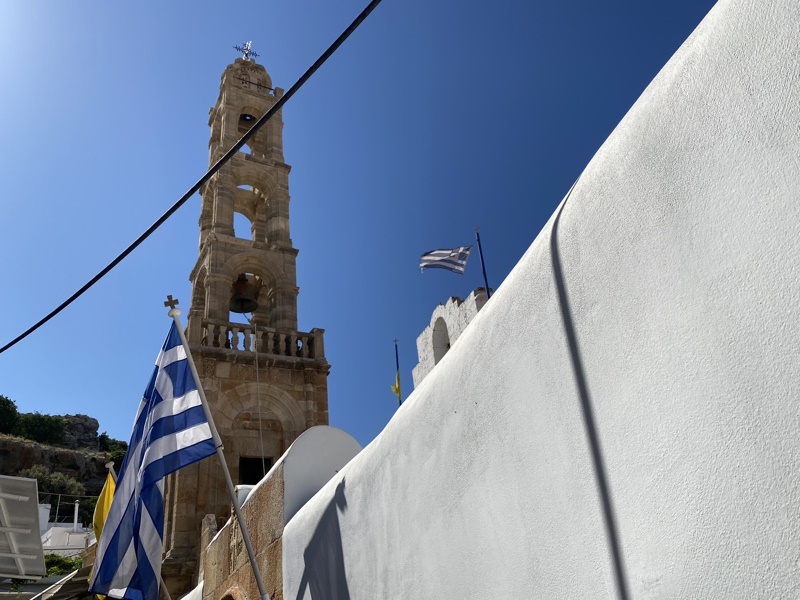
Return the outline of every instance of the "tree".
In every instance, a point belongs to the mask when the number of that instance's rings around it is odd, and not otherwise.
[[[45,415],[38,412],[31,413],[23,413],[19,415],[18,424],[18,434],[22,437],[33,440],[40,443],[52,445],[60,445],[64,443],[65,422],[63,418],[57,416]]]
[[[127,442],[108,437],[107,432],[103,432],[98,438],[98,446],[100,451],[105,451],[110,453],[110,460],[114,462],[115,468],[118,472],[120,468],[128,447]]]
[[[110,451],[112,442],[114,442],[117,440],[114,440],[108,436],[107,432],[103,431],[98,437],[98,449],[101,451]]]
[[[61,505],[68,506],[76,499],[85,495],[85,486],[73,478],[59,472],[51,473],[48,467],[38,464],[30,468],[19,471],[18,476],[36,479],[38,483],[38,489],[40,493],[56,495],[61,494],[69,498],[61,498]],[[59,504],[55,498],[51,502],[51,509],[50,518],[57,520],[58,516],[56,512]]]
[[[14,401],[0,394],[0,433],[15,434],[17,429],[19,415],[16,404]]]
[[[19,471],[18,476],[36,479],[38,483],[39,492],[54,494],[62,494],[72,496],[81,496],[85,495],[85,487],[74,478],[59,472],[50,472],[49,468],[44,465],[38,464],[30,468]]]
[[[84,527],[90,527],[93,522],[94,512],[98,498],[85,498],[81,500],[79,507],[79,520]]]

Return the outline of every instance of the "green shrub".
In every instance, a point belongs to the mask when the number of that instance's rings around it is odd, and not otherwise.
[[[19,415],[16,404],[14,401],[0,394],[0,433],[11,434],[15,434],[17,430]]]
[[[21,477],[26,477],[36,479],[38,483],[39,492],[43,493],[60,494],[75,496],[84,496],[86,487],[74,478],[59,472],[51,472],[48,467],[38,464],[30,468],[21,470],[18,474]]]
[[[77,496],[81,496],[85,495],[85,486],[73,478],[59,472],[50,472],[49,468],[43,465],[37,464],[30,468],[19,471],[18,476],[36,479],[38,483],[38,491],[42,494],[63,494],[69,497],[62,499],[60,504],[64,507],[69,506],[73,503]],[[57,519],[59,515],[56,514],[58,503],[55,497],[50,500],[51,507],[50,516],[51,520]],[[79,505],[79,519],[81,510]]]
[[[66,575],[82,567],[82,560],[80,556],[66,557],[51,553],[45,555],[45,563],[47,571],[47,576],[60,575]]]
[[[120,449],[119,450],[115,450],[110,453],[110,460],[114,462],[114,467],[117,472],[119,471],[121,467],[126,454],[126,449]]]
[[[110,438],[106,432],[103,432],[98,439],[98,446],[100,451],[110,452],[110,460],[114,462],[114,467],[118,472],[127,451],[128,446],[127,442]]]
[[[23,413],[19,414],[17,432],[20,436],[40,443],[52,445],[60,445],[64,443],[65,422],[63,418],[58,416],[44,415],[38,412],[31,413]]]
[[[79,520],[84,527],[92,527],[94,512],[98,498],[84,498],[80,500],[79,509]]]

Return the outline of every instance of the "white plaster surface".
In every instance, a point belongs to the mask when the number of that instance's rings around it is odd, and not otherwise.
[[[196,586],[191,590],[187,593],[182,596],[180,596],[178,600],[202,600],[203,590],[203,580],[200,580]]]
[[[791,599],[800,598],[800,212],[800,4],[795,0],[722,0],[654,80],[586,168],[555,225],[555,215],[450,352],[401,407],[384,431],[296,514],[283,534],[284,598],[373,600],[377,598],[483,599],[488,598],[607,599],[616,597],[610,557],[554,272],[553,233],[606,464],[631,594],[634,599]]]
[[[236,486],[245,494],[244,504],[254,495],[259,486],[270,478],[279,465],[283,464],[284,510],[284,524],[289,522],[296,512],[354,457],[362,450],[361,446],[352,436],[341,429],[329,426],[316,426],[306,430],[298,437],[259,483],[253,486]]]
[[[361,445],[349,434],[338,428],[327,426],[317,426],[307,430],[300,435],[283,457],[284,497],[284,523],[288,523],[299,509],[312,497],[354,457],[362,450]]]

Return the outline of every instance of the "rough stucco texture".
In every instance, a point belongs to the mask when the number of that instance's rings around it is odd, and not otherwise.
[[[647,89],[584,171],[559,216],[546,226],[510,275],[455,345],[398,412],[382,434],[297,513],[284,532],[284,597],[302,598],[327,585],[328,598],[487,598],[606,599],[615,597],[613,574],[554,269],[553,236],[609,476],[630,590],[636,600],[685,598],[768,599],[800,597],[800,286],[800,35],[800,7],[795,0],[762,2],[721,1]]]

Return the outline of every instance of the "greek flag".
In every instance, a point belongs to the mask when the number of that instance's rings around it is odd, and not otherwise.
[[[128,450],[120,470],[112,503],[99,542],[89,592],[133,600],[157,600],[162,559],[164,518],[163,479],[166,475],[215,453],[215,447],[196,385],[174,321],[160,353],[138,410]]]
[[[427,252],[421,255],[420,262],[420,270],[422,271],[426,268],[442,268],[459,274],[463,274],[472,245],[465,247],[459,247],[451,249],[440,249]]]

